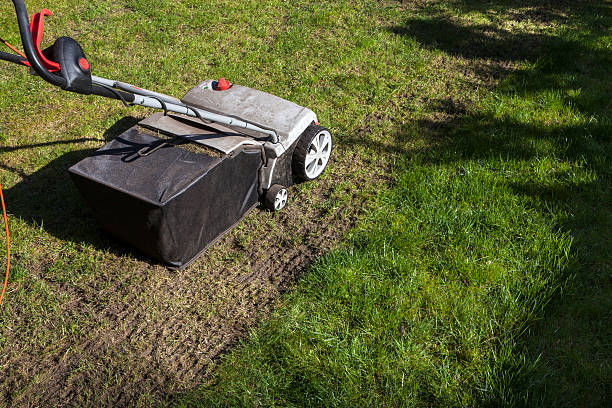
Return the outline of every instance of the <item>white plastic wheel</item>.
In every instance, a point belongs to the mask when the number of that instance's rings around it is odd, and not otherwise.
[[[330,132],[326,130],[322,130],[314,137],[308,148],[305,163],[305,174],[309,179],[313,179],[319,176],[328,164],[331,153],[332,145],[332,138]]]
[[[288,201],[288,192],[286,188],[280,185],[276,184],[271,186],[268,190],[265,195],[264,202],[265,206],[270,210],[274,211],[278,211],[284,208]]]
[[[279,190],[275,197],[274,202],[274,209],[277,211],[282,209],[286,206],[288,198],[288,192],[286,189],[282,188],[283,189]]]
[[[321,126],[313,124],[307,128],[301,136],[297,144],[293,154],[293,171],[296,179],[304,181],[310,181],[320,176],[328,165],[333,147],[333,139],[329,130]]]

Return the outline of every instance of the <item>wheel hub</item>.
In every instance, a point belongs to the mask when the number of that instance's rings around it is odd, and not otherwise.
[[[308,149],[308,152],[306,156],[305,166],[306,173],[309,178],[315,178],[325,169],[331,153],[332,141],[331,135],[326,131],[322,131],[314,137]]]

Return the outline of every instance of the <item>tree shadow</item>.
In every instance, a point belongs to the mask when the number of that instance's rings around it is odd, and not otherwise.
[[[424,8],[419,18],[406,18],[402,24],[385,28],[390,32],[413,39],[426,49],[437,50],[449,55],[483,63],[473,67],[481,77],[511,73],[520,76],[534,76],[533,70],[511,68],[507,65],[522,62],[536,63],[539,77],[544,81],[527,81],[522,91],[526,93],[540,92],[544,89],[565,90],[579,85],[580,77],[593,74],[602,80],[607,73],[604,67],[612,65],[612,54],[607,46],[593,46],[609,27],[609,22],[606,18],[610,12],[610,6],[591,1],[574,2],[541,0],[527,3],[518,1],[503,2],[486,0],[452,2],[454,11]],[[546,24],[557,24],[569,21],[584,28],[578,33],[561,37],[543,33],[515,29],[500,25],[500,16],[513,19],[516,25],[526,22],[538,22]],[[474,24],[455,17],[457,13],[469,14],[477,11],[489,16],[492,22]],[[587,99],[592,96],[586,93],[566,97],[583,108],[598,105]],[[601,81],[600,85],[606,86],[608,93],[600,93],[599,107],[610,110],[610,99],[602,95],[612,95],[612,86],[609,81]],[[551,75],[543,78],[542,73]],[[523,81],[531,78],[518,78]]]
[[[545,40],[546,36],[541,34],[515,33],[509,33],[495,26],[485,24],[465,26],[459,22],[443,16],[434,16],[427,18],[406,20],[402,26],[391,26],[388,30],[395,34],[414,38],[426,49],[436,49],[442,51],[451,56],[458,56],[469,59],[485,59],[499,61],[533,60],[539,56],[538,46]]]
[[[463,58],[530,63],[530,67],[517,70],[495,90],[506,101],[512,98],[534,104],[534,110],[554,99],[565,117],[573,115],[589,119],[559,125],[557,117],[535,119],[497,110],[491,106],[456,115],[451,103],[433,105],[431,109],[448,113],[450,120],[438,125],[446,133],[437,139],[435,154],[425,155],[432,164],[445,164],[454,162],[506,160],[532,164],[545,157],[555,157],[567,163],[576,163],[594,176],[589,181],[575,182],[571,170],[553,172],[546,181],[531,180],[520,182],[503,181],[518,195],[530,197],[535,210],[548,214],[553,210],[568,215],[558,217],[558,228],[572,238],[572,261],[559,279],[572,278],[553,298],[536,321],[530,323],[527,333],[519,340],[526,359],[522,366],[512,368],[526,371],[515,376],[505,403],[545,406],[606,406],[612,399],[610,391],[612,353],[608,347],[612,332],[609,323],[612,306],[612,284],[610,280],[612,215],[612,142],[612,51],[597,44],[605,44],[604,37],[612,24],[612,6],[590,1],[580,2],[568,18],[564,13],[555,11],[553,2],[537,1],[529,4],[533,7],[544,5],[540,13],[532,10],[515,11],[505,3],[490,1],[465,1],[459,6],[464,12],[502,9],[523,18],[536,16],[545,21],[570,21],[582,30],[558,37],[544,34],[512,33],[491,25],[463,25],[453,17],[436,14],[408,20],[401,26],[388,28],[395,34],[413,38],[425,47]],[[390,145],[378,147],[391,153],[409,156],[417,153],[400,143],[410,134],[399,133]],[[516,110],[526,112],[529,105],[517,105]]]

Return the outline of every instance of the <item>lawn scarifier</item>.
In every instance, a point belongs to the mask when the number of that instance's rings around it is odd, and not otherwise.
[[[26,66],[46,81],[67,91],[119,100],[126,106],[138,105],[163,110],[144,119],[99,150],[70,168],[70,173],[76,185],[93,209],[99,223],[108,232],[174,269],[182,269],[196,259],[205,249],[233,227],[260,201],[271,211],[281,210],[287,204],[288,194],[287,189],[295,180],[310,181],[320,176],[329,162],[333,141],[330,131],[319,125],[316,114],[309,109],[265,92],[231,83],[225,79],[203,81],[180,99],[125,83],[92,75],[90,65],[77,41],[67,36],[59,37],[51,47],[41,51],[40,45],[44,32],[44,17],[52,14],[47,8],[33,15],[29,24],[27,11],[23,0],[13,0],[26,59],[17,54],[0,53],[0,59]],[[188,144],[202,147],[195,151],[182,148]]]

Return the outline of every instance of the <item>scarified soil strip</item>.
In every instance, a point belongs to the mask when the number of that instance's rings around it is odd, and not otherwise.
[[[339,147],[327,176],[308,185],[291,188],[292,202],[283,212],[273,214],[256,208],[241,224],[184,271],[173,272],[146,260],[133,260],[128,267],[120,256],[112,259],[105,276],[76,285],[54,282],[40,275],[51,291],[69,299],[60,313],[88,322],[81,339],[68,338],[38,355],[23,355],[7,364],[5,357],[0,365],[8,368],[5,374],[12,378],[12,384],[3,396],[8,403],[23,406],[35,405],[80,406],[93,402],[114,405],[146,404],[149,396],[158,401],[166,395],[189,389],[203,382],[213,369],[219,356],[238,342],[271,308],[280,295],[292,285],[314,259],[336,244],[364,211],[367,191],[353,192],[337,187],[347,180],[346,171],[353,166],[358,154]],[[384,173],[382,160],[365,190],[374,191],[385,179],[374,175]]]

